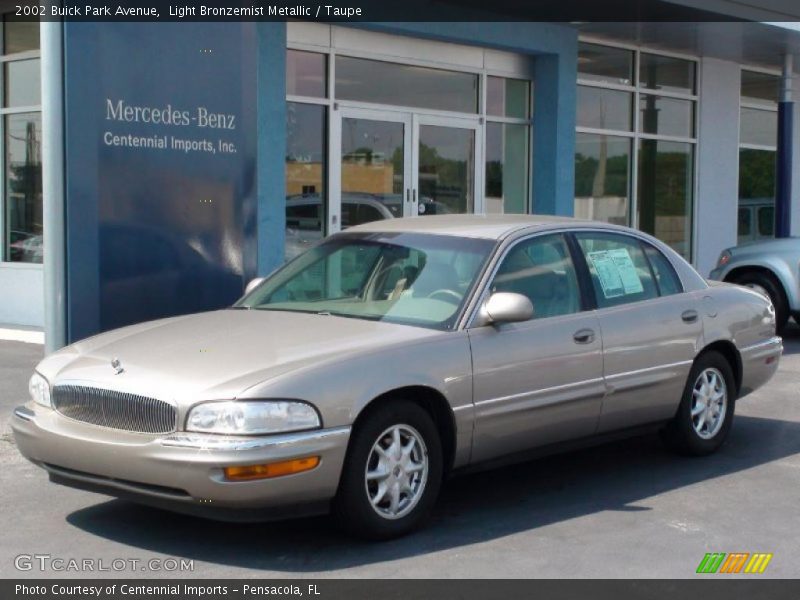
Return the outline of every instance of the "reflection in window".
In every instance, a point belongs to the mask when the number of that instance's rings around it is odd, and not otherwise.
[[[41,151],[41,117],[39,113],[21,113],[8,115],[4,119],[6,220],[7,241],[6,259],[13,262],[26,262],[41,263],[43,255],[43,221]]]
[[[36,106],[41,103],[41,92],[40,59],[29,59],[31,60],[12,61],[4,64],[4,107],[21,107]]]
[[[442,214],[453,213],[460,214],[474,212],[474,171],[475,133],[472,129],[427,125],[420,125],[419,130],[419,214]]]
[[[321,239],[324,231],[326,199],[325,179],[326,151],[326,110],[325,106],[288,102],[287,107],[286,192],[286,234],[285,251],[286,259],[290,260]]]
[[[326,71],[327,54],[299,51],[289,49],[287,53],[286,72],[286,95],[294,95],[324,98],[327,94],[326,89],[327,84]]]
[[[580,43],[578,53],[578,75],[579,79],[623,85],[633,85],[633,69],[634,55],[633,51],[587,43]]]
[[[628,92],[585,86],[577,86],[577,126],[599,129],[631,131],[632,127],[632,94]]]
[[[580,310],[580,295],[577,277],[566,242],[561,234],[538,236],[530,240],[521,242],[511,249],[500,265],[491,287],[492,292],[506,292],[522,294],[530,300],[534,309],[534,318],[544,318],[575,313]]]
[[[774,235],[774,221],[776,152],[772,150],[762,150],[741,148],[739,152],[739,222],[738,239],[740,243]],[[753,224],[757,220],[758,228],[754,231]]]
[[[38,20],[23,20],[12,15],[6,14],[3,20],[3,54],[13,54],[22,52],[39,50],[40,44],[40,29]]]
[[[641,114],[640,121],[641,131],[645,133],[665,135],[680,137],[693,137],[694,131],[694,101],[657,96],[650,94],[641,94],[640,99],[640,110]]]
[[[776,106],[779,100],[780,84],[780,78],[776,75],[768,74],[744,70],[741,73],[741,96],[742,102],[758,104],[762,104],[766,106]]]
[[[669,245],[687,259],[690,255],[691,243],[693,165],[693,145],[688,143],[644,139],[639,141],[638,207],[639,229],[652,234]]]
[[[336,72],[335,93],[337,98],[374,103],[425,108],[470,113],[478,113],[478,74],[452,71],[342,56],[336,56]]]
[[[755,109],[742,107],[741,109],[740,128],[740,143],[768,146],[777,146],[777,111]]]
[[[530,114],[530,82],[524,80],[487,76],[487,100],[486,113],[491,116],[508,117],[527,119]]]
[[[529,145],[530,127],[526,125],[489,122],[486,126],[486,187],[485,191],[486,213],[491,214],[514,213],[523,214],[528,212],[528,197]]]
[[[680,93],[693,94],[695,89],[695,80],[696,62],[653,54],[642,53],[640,57],[639,86],[648,89]]]
[[[629,181],[631,144],[628,138],[603,135],[578,133],[576,137],[575,172],[575,217],[603,221],[626,226],[629,221]]]

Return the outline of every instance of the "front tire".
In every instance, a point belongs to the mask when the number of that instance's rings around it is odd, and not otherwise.
[[[789,311],[788,302],[781,284],[770,274],[758,271],[748,271],[736,277],[735,283],[745,286],[764,294],[770,299],[775,309],[776,323],[776,333],[780,335],[788,323],[789,315]]]
[[[359,537],[376,540],[398,537],[415,529],[428,517],[435,503],[442,481],[443,461],[440,437],[435,424],[428,412],[413,402],[401,400],[394,400],[376,405],[358,422],[351,439],[336,498],[333,503],[333,513],[340,525],[348,532]]]
[[[682,455],[699,456],[712,454],[723,444],[731,428],[734,414],[736,391],[732,368],[726,358],[718,352],[710,351],[697,358],[688,376],[681,403],[675,416],[662,433],[662,438],[668,447]]]

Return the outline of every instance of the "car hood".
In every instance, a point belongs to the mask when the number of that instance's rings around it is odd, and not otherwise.
[[[421,340],[442,333],[424,328],[326,315],[257,310],[233,310],[229,309],[155,321],[108,332],[77,343],[47,357],[36,369],[54,385],[70,382],[107,387],[184,404],[209,399],[221,399],[247,396],[247,388],[297,370],[312,368],[324,361],[341,360],[359,353],[374,352],[379,348]],[[111,366],[114,360],[119,360],[119,367]]]

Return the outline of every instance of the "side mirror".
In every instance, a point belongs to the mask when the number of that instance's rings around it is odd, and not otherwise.
[[[244,291],[244,295],[248,294],[259,285],[264,281],[265,277],[257,277],[248,282],[246,286]]]
[[[496,292],[489,297],[484,304],[481,310],[482,324],[494,324],[520,322],[530,320],[533,316],[534,312],[534,308],[529,298],[521,294],[506,292]]]

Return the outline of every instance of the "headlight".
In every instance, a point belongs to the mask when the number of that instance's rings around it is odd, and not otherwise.
[[[722,267],[726,265],[730,260],[731,258],[731,254],[728,250],[724,250],[719,256],[717,265],[718,267]]]
[[[48,381],[44,377],[37,373],[34,373],[29,381],[29,393],[33,401],[43,406],[51,407],[50,388]]]
[[[318,414],[312,406],[303,402],[289,401],[268,401],[237,401],[209,402],[195,406],[189,413],[186,427],[187,431],[227,434],[240,434],[245,435],[278,433],[314,429],[321,426]]]

